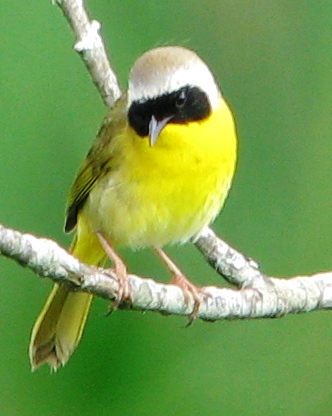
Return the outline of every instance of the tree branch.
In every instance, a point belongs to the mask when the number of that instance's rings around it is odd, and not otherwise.
[[[74,50],[79,53],[90,74],[92,79],[98,90],[104,102],[108,107],[112,107],[115,101],[120,97],[121,93],[116,76],[110,65],[107,55],[103,40],[99,34],[101,26],[99,22],[95,20],[90,20],[84,6],[83,0],[55,0],[55,2],[61,9],[64,15],[69,23],[76,38],[76,42],[74,46]]]
[[[252,286],[238,290],[226,288],[204,287],[197,318],[212,321],[221,319],[244,318],[277,317],[285,314],[303,312],[320,309],[327,309],[332,307],[332,273],[322,273],[311,276],[300,276],[289,279],[267,278],[259,274],[258,270],[246,262],[246,273],[258,276],[252,282]],[[38,275],[50,278],[56,282],[70,284],[74,289],[90,293],[106,299],[112,300],[116,298],[119,288],[117,277],[112,270],[93,267],[82,263],[53,241],[48,239],[38,238],[30,234],[25,234],[0,225],[0,253],[15,260],[23,266],[28,267]],[[120,308],[128,308],[138,310],[158,311],[167,314],[188,315],[192,312],[194,305],[193,297],[188,294],[188,300],[179,286],[160,284],[151,279],[142,278],[135,275],[129,275],[128,279],[131,296],[131,304],[122,304]],[[230,270],[239,270],[238,258],[243,256],[232,249],[224,252],[219,261],[227,264]],[[215,251],[217,251],[226,244],[216,237]]]
[[[244,318],[275,317],[290,313],[295,313],[321,309],[328,309],[332,307],[332,272],[315,274],[311,276],[299,276],[288,279],[283,279],[263,276],[254,260],[247,258],[219,238],[211,229],[206,227],[194,243],[213,267],[240,289],[205,287],[201,297],[201,302],[197,317],[207,320],[213,320],[231,318]],[[70,284],[73,289],[88,292],[106,299],[115,300],[120,287],[114,271],[85,265],[53,241],[10,229],[0,224],[0,253],[15,260],[22,265],[29,268],[39,275],[50,278],[56,282]],[[116,77],[109,64],[103,41],[99,35],[100,23],[89,20],[82,0],[55,0],[65,15],[76,37],[75,50],[80,53],[85,64],[106,105],[112,106],[121,94]],[[159,311],[167,314],[188,315],[192,312],[194,301],[189,293],[187,298],[178,286],[160,284],[150,279],[144,279],[135,275],[128,275],[132,302],[119,307],[141,310]]]

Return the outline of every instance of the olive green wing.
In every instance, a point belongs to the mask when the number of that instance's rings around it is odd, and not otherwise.
[[[110,110],[105,119],[91,148],[77,174],[69,194],[66,214],[65,227],[65,231],[69,232],[76,226],[78,214],[84,205],[92,189],[101,178],[112,169],[112,139],[125,128],[127,118],[126,115],[126,95],[118,100],[114,107]]]
[[[78,172],[69,194],[68,204],[66,212],[65,228],[65,232],[70,232],[76,225],[77,221],[77,217],[79,212],[83,206],[91,190],[96,182],[100,176],[95,173],[92,163],[89,160],[88,155],[83,164]]]

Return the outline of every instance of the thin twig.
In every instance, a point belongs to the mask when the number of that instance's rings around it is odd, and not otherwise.
[[[103,40],[99,33],[101,26],[99,22],[95,20],[90,20],[86,11],[82,0],[69,1],[67,0],[55,0],[55,2],[61,9],[64,15],[69,23],[76,38],[76,42],[74,46],[75,51],[79,53],[89,72],[93,81],[97,88],[104,102],[108,107],[112,107],[115,101],[120,97],[121,93],[119,85],[115,74],[110,65],[107,55]]]

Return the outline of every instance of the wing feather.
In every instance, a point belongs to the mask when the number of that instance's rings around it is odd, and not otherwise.
[[[84,205],[91,191],[100,178],[101,178],[112,169],[112,148],[111,143],[115,136],[120,133],[127,123],[126,110],[126,97],[124,94],[117,102],[104,119],[103,123],[91,148],[76,176],[73,184],[69,193],[66,215],[65,226],[65,231],[70,232],[76,226],[78,214]]]

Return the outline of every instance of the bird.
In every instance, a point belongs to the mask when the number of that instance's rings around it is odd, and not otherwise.
[[[120,247],[129,247],[135,250],[146,247],[152,248],[168,267],[173,275],[173,282],[194,296],[196,310],[199,305],[200,288],[191,283],[166,254],[163,247],[170,244],[183,244],[196,239],[202,229],[212,223],[220,212],[232,183],[237,157],[237,134],[233,114],[222,93],[210,68],[194,51],[180,46],[165,46],[147,50],[135,62],[130,72],[127,89],[107,113],[91,148],[76,175],[68,197],[65,225],[65,232],[76,230],[70,252],[83,262],[92,265],[103,266],[108,256],[114,260],[115,270],[120,276],[122,291],[119,302],[128,296],[126,282],[126,267],[115,251]],[[31,365],[33,370],[46,362],[54,371],[66,364],[80,341],[90,308],[92,294],[74,291],[66,284],[55,284],[32,330],[29,352]]]

